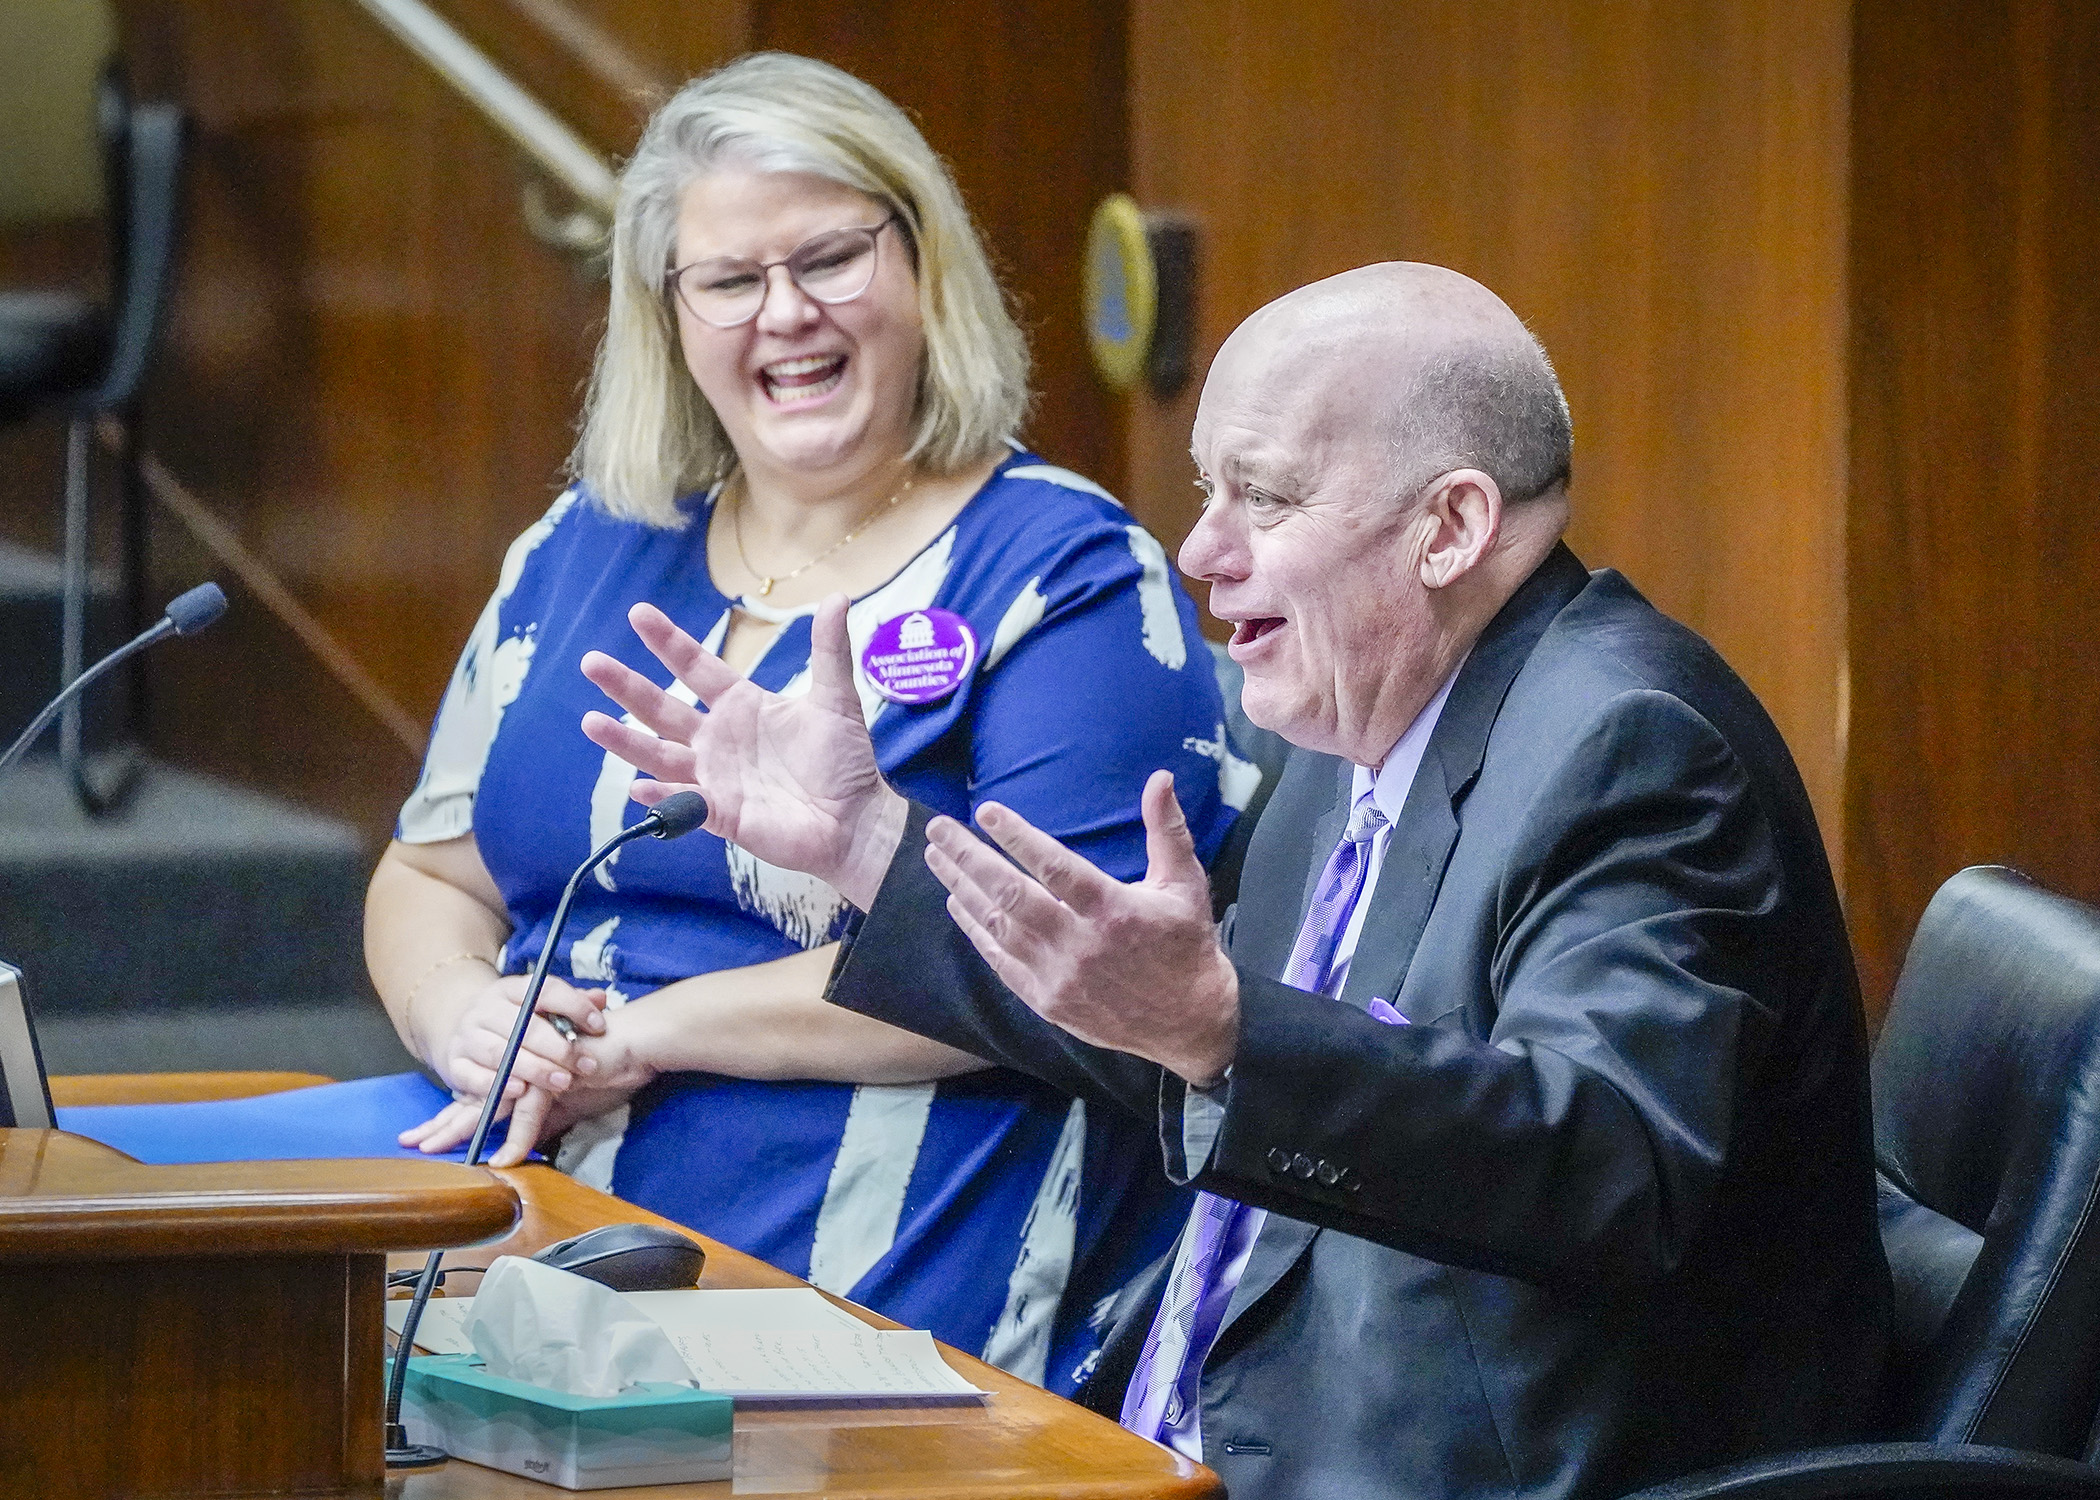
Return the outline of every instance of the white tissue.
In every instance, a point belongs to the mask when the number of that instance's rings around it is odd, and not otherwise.
[[[494,1261],[476,1294],[465,1332],[490,1374],[558,1391],[590,1397],[612,1397],[641,1382],[694,1384],[689,1370],[664,1330],[611,1288],[576,1274],[507,1255]]]

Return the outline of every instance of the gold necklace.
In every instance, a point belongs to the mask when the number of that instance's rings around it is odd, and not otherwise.
[[[872,510],[858,525],[822,551],[787,573],[772,576],[764,575],[752,565],[745,551],[741,533],[741,515],[749,489],[739,493],[737,506],[732,510],[732,533],[739,560],[749,574],[761,580],[756,593],[761,597],[769,595],[775,584],[790,581],[831,556],[854,540],[899,503],[912,490],[916,475],[906,478],[902,486],[886,500]]]

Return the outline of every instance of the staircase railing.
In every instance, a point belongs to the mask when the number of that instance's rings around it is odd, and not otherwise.
[[[356,0],[360,7],[420,58],[578,205],[566,214],[555,209],[535,182],[526,184],[521,210],[530,232],[544,244],[573,256],[594,260],[602,254],[618,191],[615,174],[605,159],[422,0]]]
[[[601,267],[617,192],[616,174],[605,158],[421,0],[356,0],[359,6],[434,71],[510,141],[575,206],[556,209],[540,179],[529,179],[522,189],[521,212],[528,229],[541,243],[587,264]],[[239,578],[245,586],[384,727],[411,757],[421,758],[427,740],[423,725],[365,670],[354,654],[308,611],[268,564],[151,453],[142,453],[139,466],[146,490]],[[600,77],[628,92],[661,90],[662,84],[582,18],[569,14],[558,0],[512,0]],[[100,436],[113,447],[123,443],[122,427],[105,419]]]

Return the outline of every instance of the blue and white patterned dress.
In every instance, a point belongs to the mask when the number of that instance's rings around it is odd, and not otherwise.
[[[558,1157],[564,1170],[1064,1393],[1090,1368],[1108,1299],[1173,1240],[1186,1200],[1163,1180],[1152,1132],[1003,1069],[934,1083],[886,1086],[666,1074],[622,1108],[572,1130]],[[849,612],[856,658],[878,623],[932,605],[963,615],[981,643],[974,670],[947,700],[912,708],[884,700],[861,678],[861,698],[884,774],[910,797],[962,819],[986,799],[1007,804],[1120,879],[1143,873],[1139,791],[1152,769],[1171,768],[1201,852],[1213,853],[1259,774],[1227,749],[1210,657],[1162,547],[1096,485],[1023,452],[1008,458],[941,535]],[[648,599],[713,648],[725,635],[732,605],[705,565],[706,500],[695,499],[687,527],[669,532],[614,519],[572,490],[517,541],[453,676],[418,786],[400,814],[399,837],[414,844],[474,833],[515,925],[503,967],[521,973],[538,957],[562,884],[591,848],[642,814],[628,796],[634,770],[581,735],[582,713],[610,706],[575,666],[587,649],[603,650],[666,685],[670,679],[625,622],[630,605]],[[704,833],[627,845],[581,890],[552,972],[607,989],[615,1006],[690,975],[763,962],[829,942],[846,909],[837,892]],[[769,691],[806,691],[811,615],[742,600],[745,610],[783,622],[780,635],[749,675]]]

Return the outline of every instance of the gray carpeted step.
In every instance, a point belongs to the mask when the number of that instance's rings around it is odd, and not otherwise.
[[[369,995],[361,961],[360,910],[370,861],[349,826],[206,777],[149,764],[134,796],[122,811],[97,821],[79,812],[52,758],[24,762],[0,782],[0,954],[25,970],[40,1017],[242,1011],[255,1006],[338,1004],[343,997]]]
[[[60,687],[62,599],[62,572],[59,560],[0,541],[0,749],[10,743]],[[122,606],[110,575],[99,570],[91,571],[84,666],[121,644]],[[122,732],[126,696],[121,669],[116,679],[98,684],[89,692],[83,723],[83,744],[91,750],[117,742]],[[41,737],[35,750],[41,754],[54,754],[60,738],[56,724]]]
[[[39,1004],[37,1023],[42,1054],[50,1074],[218,1071],[304,1071],[342,1080],[411,1071],[417,1064],[401,1046],[379,1001],[367,995],[324,1004],[284,1005],[260,1004],[240,1009],[117,1013],[52,1013]]]

